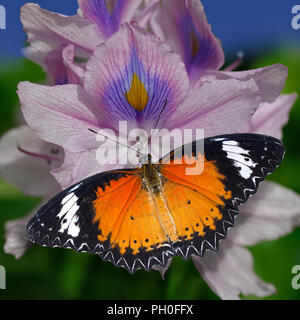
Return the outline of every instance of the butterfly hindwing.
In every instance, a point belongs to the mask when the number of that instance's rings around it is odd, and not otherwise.
[[[137,170],[117,170],[98,174],[70,187],[56,196],[43,206],[29,222],[27,227],[29,240],[43,246],[69,248],[82,252],[98,253],[104,261],[111,261],[115,266],[124,267],[131,273],[139,269],[150,270],[153,265],[165,266],[172,255],[172,246],[159,221],[155,205],[150,194],[142,185],[142,180]]]
[[[173,250],[172,245],[169,240],[160,223],[156,207],[149,191],[143,187],[141,187],[130,203],[121,221],[120,227],[114,226],[117,232],[110,237],[111,247],[103,256],[105,260],[110,260],[117,266],[125,267],[131,273],[142,268],[149,271],[153,265],[165,266],[169,258],[173,256]]]
[[[125,171],[118,170],[114,171],[101,173],[86,179],[68,188],[53,198],[46,204],[40,208],[36,215],[30,220],[27,227],[29,240],[44,246],[53,247],[71,248],[77,251],[82,251],[102,254],[105,251],[106,241],[99,242],[99,237],[103,231],[98,227],[98,223],[95,219],[95,211],[94,202],[98,199],[100,191],[108,193],[113,192],[116,187],[131,183],[136,177],[134,174],[136,170],[127,170]]]

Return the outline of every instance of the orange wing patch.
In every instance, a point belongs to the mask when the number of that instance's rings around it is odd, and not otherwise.
[[[219,209],[219,204],[199,192],[192,189],[184,185],[176,183],[168,180],[163,187],[163,193],[175,223],[179,240],[188,240],[192,239],[196,236],[205,236],[205,227],[215,230],[216,229],[215,220],[221,220],[223,216]]]
[[[97,191],[97,198],[93,203],[95,212],[94,223],[98,223],[98,228],[100,232],[98,239],[100,243],[105,244],[104,253],[104,259],[111,260],[118,266],[125,265],[130,270],[137,268],[134,263],[141,263],[143,268],[149,270],[154,262],[163,265],[167,262],[164,259],[165,251],[168,250],[166,246],[170,247],[169,240],[159,220],[159,209],[156,204],[151,195],[142,185],[142,181],[139,175],[131,175],[112,182],[105,189],[99,188]]]
[[[140,190],[141,184],[141,179],[137,176],[128,176],[115,181],[115,180],[110,181],[110,185],[103,190],[100,186],[96,192],[98,198],[93,203],[95,211],[94,223],[98,222],[98,228],[100,231],[98,238],[100,242],[104,242],[108,239],[112,243],[117,236],[120,226],[128,208]]]
[[[192,168],[196,166],[196,161],[192,164],[186,164],[183,156],[182,160],[182,164],[175,164],[173,160],[170,164],[162,165],[161,170],[162,175],[169,180],[185,186],[197,191],[209,199],[220,205],[224,205],[223,199],[231,199],[232,196],[231,191],[226,191],[222,181],[226,177],[219,173],[215,164],[213,161],[207,161],[204,157],[204,168],[203,172],[199,175],[186,175],[186,170]]]
[[[218,170],[216,164],[212,161],[208,161],[204,158],[204,168],[201,174],[195,175],[187,175],[185,170],[195,167],[198,163],[190,164],[191,157],[188,160],[186,155],[182,160],[182,164],[178,164],[172,160],[170,164],[161,165],[160,172],[165,179],[163,183],[163,194],[176,226],[178,241],[173,243],[175,255],[180,255],[187,259],[191,254],[203,255],[206,247],[215,250],[218,248],[218,239],[225,238],[227,231],[227,226],[233,224],[233,216],[237,213],[234,208],[230,206],[230,202],[232,195],[231,191],[227,191],[224,182],[225,177]],[[200,154],[196,160],[201,161]]]
[[[127,248],[130,247],[133,251],[134,255],[138,254],[140,247],[147,251],[153,250],[153,248],[159,248],[164,243],[168,241],[168,240],[160,223],[158,217],[157,210],[149,192],[145,189],[141,189],[135,199],[131,204],[123,220],[123,222],[115,241],[115,245],[118,244],[121,254],[125,253]]]

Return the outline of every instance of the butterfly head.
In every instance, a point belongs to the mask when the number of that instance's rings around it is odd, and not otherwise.
[[[150,164],[152,161],[152,157],[150,153],[146,154],[144,154],[139,157],[139,163],[142,165],[146,164]]]

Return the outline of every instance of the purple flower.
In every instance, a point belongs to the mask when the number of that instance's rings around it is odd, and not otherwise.
[[[188,129],[204,128],[206,136],[237,132],[252,132],[268,134],[280,138],[282,127],[288,120],[288,113],[297,95],[280,95],[287,75],[287,69],[279,64],[260,69],[240,72],[219,71],[224,62],[224,54],[219,40],[215,38],[207,21],[202,4],[197,0],[181,0],[146,1],[140,6],[140,1],[111,1],[107,7],[102,0],[79,1],[82,16],[68,17],[48,12],[33,4],[26,5],[22,11],[22,21],[29,37],[30,46],[26,53],[33,59],[43,65],[55,85],[50,87],[24,82],[20,84],[18,92],[26,121],[36,134],[47,146],[54,144],[65,151],[59,166],[47,166],[47,173],[51,172],[63,188],[93,174],[121,166],[117,165],[99,165],[96,160],[96,151],[99,146],[97,139],[88,129],[98,130],[102,128],[109,128],[117,131],[119,120],[127,121],[129,128],[143,128],[149,133],[160,114],[159,129]],[[274,183],[265,182],[254,197],[240,209],[241,213],[227,239],[223,241],[219,253],[207,253],[204,258],[193,257],[196,268],[214,291],[223,299],[238,299],[240,293],[266,296],[275,292],[273,285],[266,284],[254,274],[251,254],[244,247],[266,240],[272,240],[290,232],[299,222],[300,197],[293,192]],[[24,221],[7,224],[7,235],[13,234],[14,254],[20,256],[24,251]],[[18,156],[27,157],[45,154],[42,150],[20,146]],[[151,28],[160,38],[148,32],[136,23],[120,25],[136,16],[143,27],[150,24]],[[0,143],[1,155],[3,142],[7,141],[8,150],[17,140],[6,140],[5,136]],[[7,161],[7,168],[17,167],[13,161]],[[154,268],[164,274],[168,268]],[[25,175],[21,173],[17,175],[22,180]],[[164,112],[159,113],[166,102]],[[23,249],[18,252],[18,245]]]
[[[162,39],[166,40],[174,51],[179,53],[186,66],[190,77],[198,79],[201,76],[208,70],[219,70],[224,63],[225,58],[220,41],[213,34],[210,26],[207,21],[203,6],[199,0],[165,0],[160,2],[150,19],[150,25],[153,31]]]
[[[160,117],[158,129],[165,128],[171,130],[176,128],[185,129],[204,128],[207,136],[241,131],[247,124],[261,103],[265,101],[264,92],[259,87],[254,76],[244,79],[232,78],[219,80],[190,82],[185,66],[178,55],[171,51],[168,45],[155,36],[146,32],[137,25],[127,24],[95,50],[88,62],[82,84],[72,84],[49,87],[25,82],[19,85],[19,95],[26,121],[41,139],[62,146],[66,151],[79,156],[70,179],[61,182],[63,188],[88,176],[107,169],[107,167],[99,167],[95,154],[100,144],[88,129],[98,130],[104,128],[118,129],[119,121],[128,121],[128,128],[142,128],[149,132],[154,126],[166,100],[167,105]],[[65,176],[63,167],[55,171],[56,174]],[[281,80],[281,89],[284,83],[285,75]]]
[[[23,6],[21,10],[21,19],[24,29],[28,36],[29,47],[23,50],[27,57],[41,65],[45,70],[49,77],[55,84],[76,83],[80,81],[85,64],[87,58],[92,54],[96,47],[108,38],[119,29],[120,25],[126,21],[138,20],[143,24],[149,20],[149,12],[152,6],[151,1],[146,6],[142,0],[78,0],[79,6],[78,14],[73,16],[67,16],[42,9],[38,4],[32,3],[28,3]],[[69,80],[70,71],[75,77],[75,82]]]

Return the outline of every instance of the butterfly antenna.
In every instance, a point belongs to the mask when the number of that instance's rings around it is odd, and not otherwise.
[[[154,131],[156,128],[158,124],[162,113],[166,107],[167,105],[167,101],[168,103],[167,98],[164,103],[164,105],[159,114],[153,130],[152,130],[149,140],[150,142]]]
[[[159,114],[155,125],[150,137],[150,140],[153,132],[156,128],[158,124],[162,113],[166,107],[167,106],[167,102],[168,102],[166,98],[164,105]]]
[[[89,128],[88,130],[94,133],[102,136],[108,139],[109,140],[113,141],[115,143],[123,146],[128,148],[129,149],[130,149],[139,154],[139,155],[146,156],[145,154],[139,151],[134,149],[135,148],[132,148],[129,146],[114,140],[105,135],[95,131],[95,130]]]

